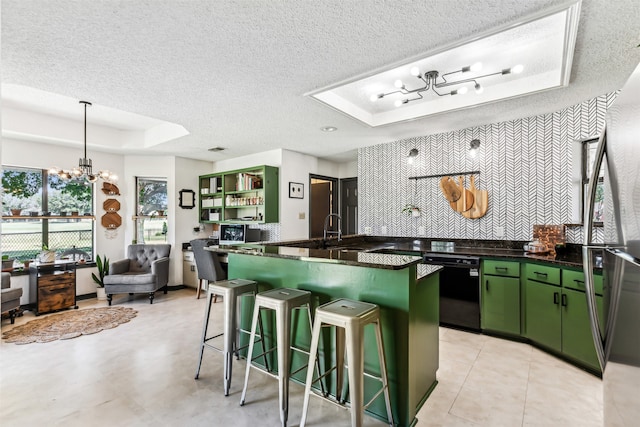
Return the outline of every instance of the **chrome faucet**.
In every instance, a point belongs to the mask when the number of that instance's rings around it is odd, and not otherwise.
[[[330,213],[325,219],[324,224],[323,241],[327,241],[327,234],[337,234],[337,240],[340,241],[341,239],[342,234],[341,229],[341,220],[342,222],[341,216],[335,213]],[[328,229],[329,219],[333,216],[334,216],[338,219],[337,226],[337,231],[328,231]]]

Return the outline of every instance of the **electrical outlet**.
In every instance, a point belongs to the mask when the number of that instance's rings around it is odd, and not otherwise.
[[[497,226],[495,229],[495,237],[498,238],[502,238],[505,236],[504,227],[502,226]]]
[[[418,235],[423,236],[426,234],[426,231],[424,226],[419,226],[418,229]]]
[[[381,232],[380,230],[381,235],[386,235],[387,233],[387,226],[383,225],[382,227],[381,225]]]
[[[371,234],[372,232],[372,227],[364,227],[364,233],[367,234]]]

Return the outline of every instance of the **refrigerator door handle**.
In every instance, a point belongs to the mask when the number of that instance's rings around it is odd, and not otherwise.
[[[583,265],[585,277],[585,292],[592,335],[600,368],[603,372],[606,363],[604,341],[604,331],[601,331],[598,315],[597,308],[593,275],[592,247],[593,223],[593,219],[598,178],[606,150],[606,123],[599,138],[598,147],[595,156],[587,194],[587,203],[583,218],[584,224],[583,230],[584,234],[584,245],[582,249],[583,255]]]
[[[604,331],[600,329],[599,315],[597,310],[593,272],[592,250],[596,248],[588,246],[583,246],[582,250],[583,254],[583,265],[585,277],[585,293],[587,301],[587,306],[593,339],[598,361],[602,372],[603,372],[606,364],[605,353],[605,342]]]
[[[606,124],[599,139],[597,149],[593,163],[592,173],[589,182],[585,209],[583,221],[584,223],[584,245],[589,247],[592,243],[593,225],[593,218],[595,206],[595,201],[598,179],[606,150],[606,144],[607,140],[606,135]]]

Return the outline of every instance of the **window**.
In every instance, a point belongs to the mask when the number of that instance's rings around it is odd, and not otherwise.
[[[163,243],[167,241],[167,183],[165,178],[148,178],[136,177],[138,216],[136,222],[136,234],[138,243]]]
[[[12,167],[2,167],[3,207],[2,246],[4,255],[21,260],[34,259],[44,246],[59,253],[74,248],[86,252],[92,259],[94,251],[94,218],[82,218],[86,215],[91,215],[93,203],[93,184],[77,181],[64,181],[56,176],[49,176],[46,170]]]
[[[582,149],[582,177],[583,199],[583,218],[587,203],[588,191],[588,186],[594,166],[594,162],[598,145],[598,139],[590,139],[583,142]],[[604,164],[599,171],[599,173],[596,190],[593,222],[603,222],[604,204],[604,198],[605,194],[604,187]]]

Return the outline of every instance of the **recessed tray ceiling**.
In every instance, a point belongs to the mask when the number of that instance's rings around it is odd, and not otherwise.
[[[417,118],[567,86],[569,81],[577,30],[580,2],[540,15],[534,16],[457,44],[444,47],[390,66],[382,70],[306,94],[323,103],[373,127],[410,120]],[[376,94],[398,92],[394,82],[401,79],[407,90],[414,90],[426,84],[409,72],[415,66],[423,73],[434,70],[440,74],[436,83],[443,83],[442,74],[459,70],[479,62],[483,65],[481,71],[458,72],[446,77],[448,83],[502,71],[520,64],[524,67],[521,73],[500,74],[478,79],[484,90],[478,94],[473,89],[475,84],[453,85],[437,91],[443,94],[466,85],[469,90],[464,94],[438,96],[432,89],[422,92],[422,98],[396,107],[396,101],[409,98],[406,94],[398,93],[391,94],[375,101],[371,100]],[[420,41],[406,41],[416,44]]]

